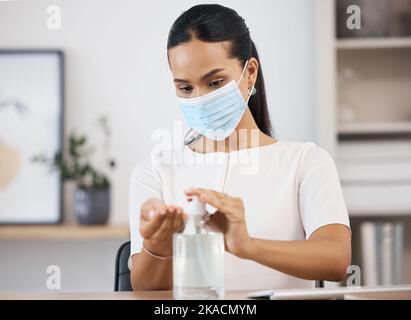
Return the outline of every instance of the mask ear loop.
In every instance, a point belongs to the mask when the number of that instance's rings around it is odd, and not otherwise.
[[[252,88],[249,89],[248,93],[248,97],[246,102],[247,106],[249,101],[251,97],[251,96],[255,94],[255,82],[252,87]],[[242,73],[239,80],[238,79],[237,85],[238,87],[238,84],[242,79],[249,63],[249,60],[247,60],[242,72]]]
[[[239,83],[242,79],[247,68],[249,61],[250,60],[247,60],[242,72],[242,73],[239,80],[237,82],[237,87]]]

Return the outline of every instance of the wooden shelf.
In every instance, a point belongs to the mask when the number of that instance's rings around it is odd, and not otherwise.
[[[122,239],[129,239],[129,226],[91,226],[69,225],[35,226],[37,225],[29,226],[0,226],[0,240],[89,240]]]
[[[388,133],[386,134],[395,133],[411,133],[411,121],[392,121],[390,122],[360,122],[356,123],[340,124],[338,128],[338,133],[341,134],[383,134]]]
[[[352,218],[376,218],[374,219],[381,218],[387,218],[394,219],[405,218],[409,218],[411,215],[411,211],[396,211],[392,212],[382,211],[381,212],[375,211],[362,210],[358,211],[350,211],[349,209],[349,217]]]
[[[387,37],[383,38],[361,38],[339,39],[336,41],[336,45],[337,49],[341,50],[364,49],[379,49],[402,48],[411,48],[411,37]]]

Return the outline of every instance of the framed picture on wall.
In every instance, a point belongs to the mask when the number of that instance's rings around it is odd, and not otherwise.
[[[0,50],[0,224],[53,224],[60,223],[62,219],[62,181],[58,172],[51,172],[43,166],[33,163],[33,156],[41,153],[50,156],[63,149],[63,139],[64,69],[64,56],[61,51],[53,50]]]

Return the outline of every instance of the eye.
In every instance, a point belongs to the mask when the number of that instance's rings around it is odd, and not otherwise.
[[[177,89],[185,94],[188,94],[192,92],[193,88],[191,87],[181,87],[183,88],[181,88]]]
[[[210,83],[209,85],[210,86],[208,87],[215,88],[221,85],[224,81],[224,79],[218,79],[220,80],[216,80]]]

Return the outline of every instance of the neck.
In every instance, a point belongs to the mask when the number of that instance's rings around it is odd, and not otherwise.
[[[276,142],[276,140],[262,132],[258,127],[248,107],[238,125],[231,135],[222,141],[214,141],[203,136],[191,147],[194,151],[199,153],[220,152],[228,152],[237,151],[241,149],[245,149],[268,145]]]

